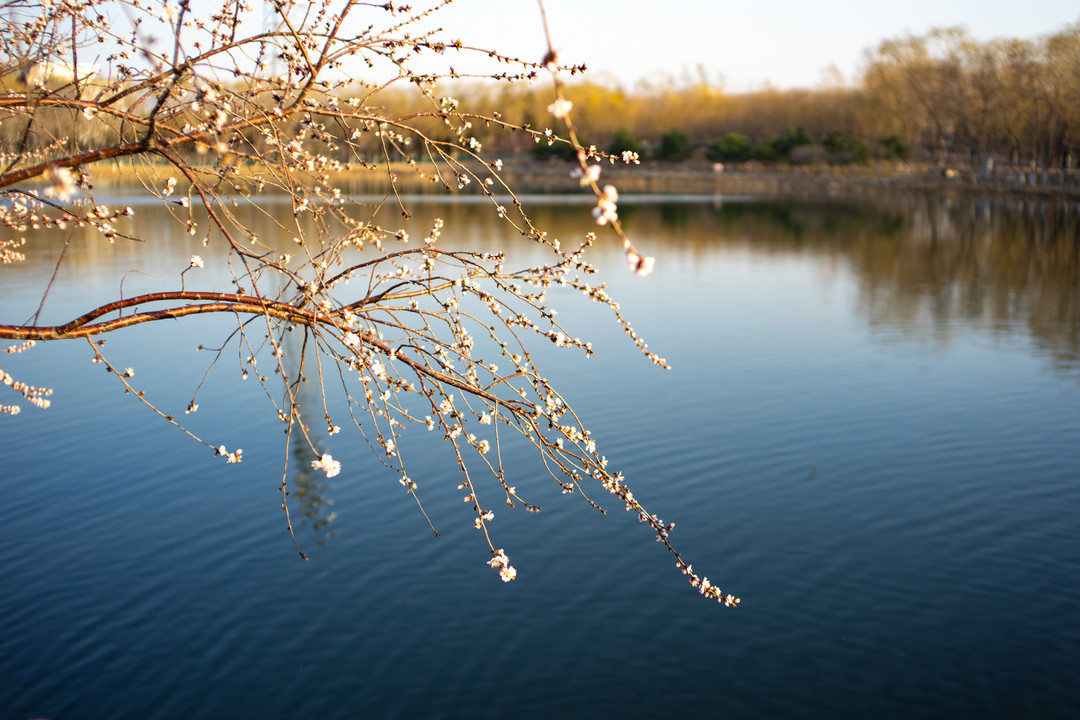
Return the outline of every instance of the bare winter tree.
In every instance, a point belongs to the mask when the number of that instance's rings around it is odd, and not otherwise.
[[[163,280],[159,291],[132,297],[121,295],[59,325],[38,324],[38,317],[0,326],[0,338],[14,342],[7,352],[28,351],[36,342],[88,341],[93,357],[154,413],[232,464],[243,455],[184,428],[182,408],[156,407],[134,383],[133,370],[115,366],[104,354],[101,337],[122,328],[211,313],[233,316],[237,323],[220,347],[242,348],[241,371],[259,378],[286,432],[286,448],[299,439],[319,458],[311,464],[331,477],[342,471],[338,460],[318,452],[320,433],[337,434],[345,424],[362,436],[423,511],[418,483],[404,471],[398,440],[412,428],[435,430],[454,452],[470,519],[486,539],[491,565],[508,582],[517,572],[490,534],[495,499],[534,510],[506,481],[499,438],[514,432],[533,445],[539,461],[561,487],[600,509],[592,493],[608,494],[648,525],[698,592],[731,607],[739,601],[694,572],[668,539],[673,527],[646,510],[598,451],[593,437],[534,361],[530,348],[549,343],[591,354],[591,345],[562,328],[545,292],[555,286],[571,288],[608,307],[649,361],[667,367],[636,335],[602,284],[592,282],[587,250],[598,238],[591,232],[569,250],[533,224],[503,177],[501,160],[486,156],[475,127],[576,147],[580,182],[597,196],[592,219],[622,244],[630,270],[647,275],[654,261],[636,252],[619,224],[616,189],[599,183],[600,161],[637,162],[633,152],[611,158],[579,142],[561,80],[581,68],[563,66],[553,51],[531,62],[445,39],[434,23],[448,0],[421,9],[392,3],[271,1],[256,10],[244,0],[226,0],[214,9],[170,0],[5,0],[0,3],[0,218],[2,262],[15,265],[37,251],[34,234],[78,224],[99,229],[102,243],[139,241],[126,218],[134,210],[106,208],[95,200],[91,176],[106,169],[137,181],[145,194],[160,201],[190,234],[223,247],[235,289],[230,293],[189,288],[205,261],[195,254],[176,281]],[[531,242],[547,247],[551,263],[511,269],[504,254],[451,249],[452,230],[436,219],[423,239],[372,223],[370,209],[350,198],[339,177],[358,168],[372,170],[404,217],[411,212],[398,191],[405,172],[451,191],[478,187],[501,218]],[[442,88],[462,56],[485,56],[502,67],[493,80],[510,83],[549,79],[554,130],[512,125],[497,115],[472,115]],[[294,224],[279,223],[279,232],[296,240],[289,255],[242,220],[237,206],[256,207],[271,192],[289,197]],[[5,385],[33,406],[48,408],[50,390],[27,385],[0,370]],[[315,378],[322,393],[322,417],[309,417],[298,397],[300,385]],[[304,350],[288,367],[282,360],[285,333],[300,333]],[[336,418],[326,397],[339,393],[345,411]],[[286,462],[280,487],[290,529]],[[0,411],[18,414],[18,398],[7,398]],[[394,110],[405,95],[411,98],[408,110]]]

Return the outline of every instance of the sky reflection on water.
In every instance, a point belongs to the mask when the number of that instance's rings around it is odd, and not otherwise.
[[[244,463],[228,468],[103,381],[81,342],[51,346],[4,359],[6,371],[57,388],[53,408],[6,420],[0,487],[7,499],[0,548],[5,577],[0,625],[0,704],[14,717],[214,718],[230,715],[269,717],[643,717],[657,713],[726,712],[739,717],[1070,717],[1080,713],[1080,609],[1080,526],[1080,215],[1075,207],[1027,203],[936,202],[899,197],[872,207],[656,198],[621,206],[636,245],[658,256],[657,271],[646,281],[627,274],[617,247],[602,243],[593,256],[638,331],[675,369],[663,373],[641,358],[603,310],[567,296],[559,318],[594,343],[599,356],[588,360],[545,346],[538,356],[640,497],[665,520],[678,522],[674,538],[690,560],[745,601],[736,612],[697,599],[650,537],[617,506],[606,518],[557,490],[525,449],[509,450],[515,483],[545,508],[539,516],[498,509],[494,530],[521,573],[515,584],[499,584],[461,506],[453,463],[424,433],[407,433],[410,469],[444,538],[436,542],[415,507],[354,437],[326,440],[346,471],[331,480],[301,470],[292,477],[299,541],[312,562],[297,560],[277,504],[283,436],[258,388],[239,381],[234,359],[213,375],[192,423],[244,453]],[[121,277],[134,268],[169,279],[198,251],[209,261],[198,282],[223,287],[229,279],[211,272],[213,249],[178,234],[152,246],[106,247],[98,236],[75,239],[65,269],[86,280],[76,292],[51,294],[44,313],[52,320],[68,318],[81,303],[114,297]],[[115,363],[134,366],[154,400],[182,410],[209,360],[192,349],[223,334],[228,321],[206,319],[118,333],[105,348]],[[511,249],[529,263],[542,257],[499,224],[493,207],[429,202],[414,209],[418,237],[437,215],[478,250]],[[4,322],[34,311],[55,259],[43,252],[21,271],[2,268]],[[537,223],[567,243],[587,230],[587,206],[529,199]],[[125,294],[162,280],[128,274]],[[159,222],[148,209],[136,222]]]

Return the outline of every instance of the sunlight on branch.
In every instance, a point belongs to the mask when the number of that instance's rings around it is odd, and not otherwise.
[[[452,39],[431,24],[448,1],[421,8],[395,3],[274,3],[266,16],[242,0],[228,0],[209,13],[182,2],[5,3],[0,60],[0,217],[2,262],[16,265],[35,252],[35,233],[93,228],[105,245],[146,241],[129,220],[139,207],[110,208],[95,199],[94,176],[110,173],[132,180],[194,239],[226,249],[232,288],[226,291],[201,286],[206,260],[196,253],[153,293],[117,297],[61,324],[41,324],[38,316],[0,325],[0,338],[22,342],[8,352],[30,349],[34,342],[86,338],[93,358],[147,408],[229,463],[242,463],[243,453],[190,431],[180,419],[198,411],[198,387],[183,413],[150,402],[135,370],[107,359],[101,337],[119,329],[209,313],[235,317],[235,327],[211,350],[211,370],[227,351],[236,353],[242,376],[257,378],[285,432],[286,454],[279,486],[290,533],[288,469],[298,440],[311,451],[311,468],[331,477],[350,473],[322,444],[350,424],[424,514],[423,479],[409,476],[400,443],[407,431],[431,432],[453,452],[469,524],[480,531],[502,581],[512,581],[518,572],[491,536],[497,503],[539,512],[524,491],[508,484],[502,451],[508,431],[531,445],[545,471],[560,488],[604,512],[594,493],[607,494],[651,529],[698,592],[730,607],[740,602],[694,572],[668,539],[675,525],[649,513],[598,449],[592,434],[533,359],[537,347],[549,345],[591,356],[593,346],[560,322],[547,294],[569,290],[605,307],[648,360],[666,369],[666,361],[648,350],[596,275],[587,251],[601,239],[589,232],[567,247],[535,225],[503,175],[503,160],[487,154],[475,131],[481,125],[527,142],[568,143],[578,152],[577,178],[597,198],[592,220],[618,237],[631,271],[646,276],[656,261],[635,249],[618,218],[618,190],[599,183],[601,161],[637,164],[636,153],[609,156],[580,141],[561,77],[581,70],[561,65],[550,43],[546,58],[522,59]],[[442,192],[479,195],[505,224],[548,253],[549,262],[512,268],[512,253],[455,249],[440,218],[423,238],[375,222],[372,205],[351,197],[345,178],[358,173],[380,181],[383,204],[411,217],[403,183],[421,181]],[[503,68],[488,81],[520,84],[550,76],[555,86],[550,111],[564,134],[469,111],[449,93],[455,57],[484,56]],[[47,408],[49,392],[2,374],[4,383],[32,405]],[[311,416],[299,400],[303,384],[318,383],[321,416]],[[262,236],[238,209],[247,207],[274,224],[273,237]],[[273,217],[262,208],[270,196],[287,196],[291,212]],[[439,73],[413,70],[417,59],[442,61]],[[286,333],[300,338],[300,352],[286,362]]]

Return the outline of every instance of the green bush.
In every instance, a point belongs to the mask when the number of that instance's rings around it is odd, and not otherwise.
[[[738,133],[728,132],[706,148],[706,157],[710,160],[716,162],[740,162],[749,159],[751,154],[751,148],[749,140],[746,136]]]
[[[803,128],[791,126],[782,135],[764,138],[755,143],[750,152],[751,159],[763,162],[775,162],[779,160],[790,160],[791,152],[797,148],[812,145],[812,140]]]
[[[880,138],[877,141],[885,151],[888,157],[894,157],[898,159],[906,159],[910,148],[898,135],[894,134]]]
[[[834,130],[827,135],[823,143],[824,148],[830,154],[832,162],[854,162],[865,163],[869,161],[870,153],[867,147],[856,137],[843,131]]]
[[[803,128],[792,126],[787,129],[784,134],[774,139],[772,144],[779,156],[789,157],[792,150],[801,146],[814,144],[812,140]]]
[[[762,162],[776,162],[781,156],[775,144],[776,138],[764,138],[753,145],[750,151],[750,158]]]
[[[680,131],[672,130],[662,135],[660,144],[657,150],[657,158],[664,161],[675,162],[686,160],[694,153],[694,140],[688,135]]]

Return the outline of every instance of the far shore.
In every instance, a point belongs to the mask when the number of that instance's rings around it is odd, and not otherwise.
[[[939,165],[931,166],[885,161],[870,165],[764,165],[756,163],[725,165],[691,161],[679,164],[643,161],[639,166],[604,166],[603,175],[624,194],[703,194],[809,198],[826,198],[871,195],[887,190],[898,190],[937,194],[1003,195],[1074,200],[1080,200],[1080,172],[1026,168],[998,168],[977,172],[957,166]],[[545,192],[574,191],[579,183],[568,176],[573,164],[558,161],[534,162],[524,164],[508,163],[504,175],[513,187],[516,180]]]
[[[610,182],[623,194],[704,195],[728,195],[809,199],[871,196],[886,191],[903,191],[929,194],[1003,196],[1080,201],[1080,171],[1010,166],[984,167],[978,171],[958,164],[918,164],[882,161],[869,165],[764,165],[756,163],[725,165],[694,161],[675,164],[644,160],[640,165],[603,164],[601,183]],[[427,172],[424,178],[404,162],[370,168],[351,166],[332,172],[328,181],[348,193],[384,193],[389,190],[386,178],[387,169],[395,175],[398,193],[442,194],[446,187]],[[579,183],[571,175],[574,163],[518,157],[505,160],[499,176],[516,193],[582,193]],[[156,187],[171,176],[182,181],[181,174],[169,165],[140,163],[137,170],[129,163],[102,163],[91,167],[93,184],[123,186],[139,182]],[[492,172],[477,162],[464,164],[475,177],[473,182],[460,191],[453,182],[453,192],[475,194]],[[256,167],[240,165],[231,167],[228,178],[235,184],[246,184],[260,177]],[[217,171],[209,166],[201,170],[213,176]],[[499,195],[499,183],[490,186],[490,191]]]

